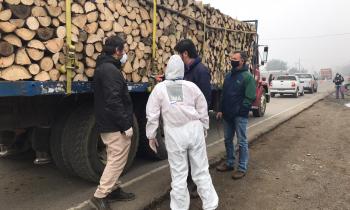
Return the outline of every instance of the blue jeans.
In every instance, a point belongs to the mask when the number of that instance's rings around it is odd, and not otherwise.
[[[247,130],[248,118],[240,117],[236,117],[233,122],[228,122],[224,120],[224,131],[225,143],[227,159],[226,162],[227,166],[232,167],[234,167],[235,159],[235,147],[233,141],[233,139],[236,132],[237,135],[237,140],[239,147],[239,163],[238,170],[243,172],[247,171],[249,155],[248,149]]]
[[[336,85],[336,99],[339,99],[339,92],[341,95],[342,99],[344,99],[344,94],[341,90],[342,85]]]

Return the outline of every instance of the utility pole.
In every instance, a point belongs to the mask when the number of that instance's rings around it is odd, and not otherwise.
[[[299,74],[301,71],[301,65],[300,56],[299,58],[299,63],[298,61],[299,67]]]

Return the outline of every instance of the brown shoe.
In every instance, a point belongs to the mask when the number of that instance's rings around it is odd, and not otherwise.
[[[234,173],[233,171],[232,178],[236,180],[236,179],[240,179],[244,177],[246,174],[245,172],[241,171],[235,171]]]
[[[234,170],[232,169],[234,168],[229,166],[224,162],[222,163],[216,167],[216,170],[220,172],[225,172],[230,171]]]

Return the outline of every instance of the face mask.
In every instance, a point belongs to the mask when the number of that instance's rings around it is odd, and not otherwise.
[[[128,58],[127,54],[123,54],[123,56],[120,60],[121,64],[125,64],[126,63]]]
[[[232,68],[236,68],[240,65],[240,61],[231,61],[231,64]]]

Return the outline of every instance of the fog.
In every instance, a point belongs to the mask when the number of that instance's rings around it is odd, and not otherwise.
[[[288,67],[297,67],[300,58],[301,66],[307,69],[311,72],[327,67],[336,68],[350,63],[350,0],[286,0],[282,1],[274,0],[246,0],[242,1],[230,0],[203,0],[207,3],[228,15],[239,20],[248,20],[255,19],[259,20],[259,25],[258,32],[260,36],[260,44],[265,44],[269,45],[269,59],[280,59],[288,62]]]

